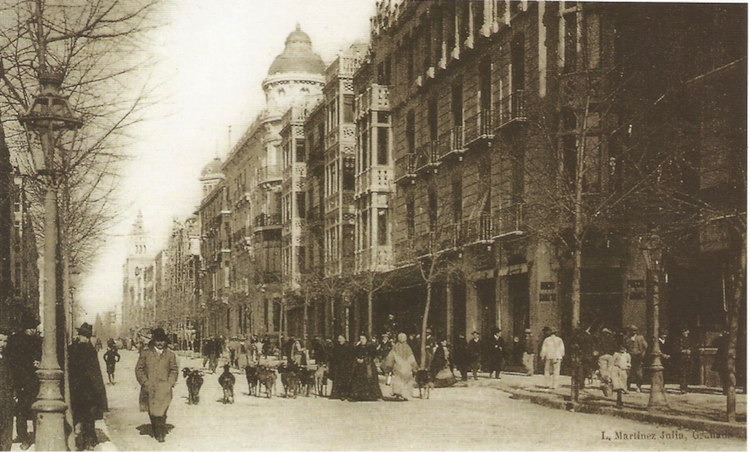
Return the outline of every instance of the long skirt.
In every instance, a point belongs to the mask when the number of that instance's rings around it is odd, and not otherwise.
[[[448,366],[446,366],[437,373],[434,379],[434,385],[436,388],[452,386],[457,382],[452,372]]]
[[[394,396],[398,395],[407,400],[412,398],[414,385],[413,374],[413,369],[417,367],[415,357],[412,355],[405,359],[400,356],[393,354],[395,358],[393,369],[393,376],[391,386],[391,391]]]

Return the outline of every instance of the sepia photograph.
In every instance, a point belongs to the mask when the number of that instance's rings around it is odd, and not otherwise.
[[[0,0],[0,451],[491,450],[747,450],[747,135],[748,3],[497,0]]]

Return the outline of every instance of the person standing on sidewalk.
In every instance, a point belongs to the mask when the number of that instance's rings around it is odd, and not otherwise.
[[[493,335],[489,343],[487,352],[489,377],[492,378],[493,373],[495,374],[495,378],[499,379],[502,368],[502,363],[505,346],[504,340],[501,336],[501,328],[493,327],[492,331]]]
[[[22,330],[8,338],[7,352],[11,367],[12,379],[14,387],[16,426],[17,439],[21,443],[21,449],[26,450],[33,444],[36,430],[36,423],[35,414],[31,407],[35,401],[39,392],[40,384],[36,372],[41,361],[42,349],[42,341],[37,332],[39,322],[31,312],[24,312],[22,316]],[[33,420],[34,432],[30,434],[28,430],[28,420]]]
[[[5,351],[9,335],[4,329],[0,329],[0,450],[5,451],[10,451],[12,446],[13,422],[13,410],[14,406],[13,395],[13,387],[11,379],[11,370],[9,360]]]
[[[111,385],[115,385],[115,371],[116,363],[120,361],[120,354],[118,353],[116,345],[114,341],[110,339],[108,342],[108,349],[105,353],[103,357],[106,364],[106,368],[109,382]]]
[[[537,347],[536,342],[533,337],[532,330],[530,329],[525,329],[524,350],[522,357],[522,362],[526,372],[526,376],[533,376],[535,369],[534,367],[536,356]]]
[[[477,330],[472,333],[472,338],[467,345],[469,357],[470,367],[472,371],[473,377],[476,381],[478,378],[477,374],[480,368],[482,352],[483,345],[480,339],[480,334]]]
[[[679,376],[680,390],[683,394],[687,393],[690,374],[692,367],[692,342],[690,336],[689,337],[690,332],[688,327],[683,327],[681,336],[678,339],[675,347],[676,361],[676,368]]]
[[[178,367],[176,355],[167,347],[168,338],[162,328],[155,328],[152,334],[152,340],[146,348],[140,354],[135,370],[136,378],[141,386],[140,397],[140,411],[148,411],[151,421],[153,434],[158,442],[165,442],[167,412],[172,399],[172,390],[178,380]]]
[[[643,335],[638,334],[636,325],[630,325],[628,328],[628,334],[626,338],[626,346],[631,358],[632,367],[629,375],[628,386],[628,391],[631,384],[635,383],[636,387],[635,391],[640,393],[643,377],[643,362],[648,346],[648,345]]]
[[[71,407],[73,412],[73,421],[77,438],[76,442],[79,450],[93,450],[98,443],[95,427],[96,420],[101,420],[108,409],[107,395],[98,359],[97,351],[91,343],[93,328],[90,324],[84,322],[78,330],[78,340],[69,346],[69,372]]]
[[[628,352],[625,344],[623,344],[618,352],[614,353],[612,360],[612,366],[610,370],[610,376],[612,384],[612,388],[617,394],[617,408],[623,408],[622,394],[628,394],[628,374],[631,368],[631,357]]]
[[[557,331],[546,326],[542,329],[547,337],[543,341],[540,353],[540,357],[545,363],[544,375],[547,382],[548,388],[553,390],[557,388],[557,381],[560,374],[560,368],[561,362],[565,354],[565,347],[562,339],[557,336]]]

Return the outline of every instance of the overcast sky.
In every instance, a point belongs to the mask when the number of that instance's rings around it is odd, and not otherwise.
[[[194,211],[200,200],[199,176],[201,168],[218,154],[223,158],[265,104],[261,84],[274,58],[283,50],[286,37],[298,23],[311,38],[314,49],[328,65],[339,52],[355,41],[366,42],[369,34],[369,19],[375,11],[375,0],[170,0],[162,9],[165,25],[149,37],[150,51],[157,60],[156,67],[142,73],[160,86],[156,96],[164,99],[147,112],[148,120],[129,131],[134,143],[129,152],[134,158],[122,168],[121,190],[116,201],[124,213],[119,223],[108,232],[92,272],[82,278],[80,300],[89,320],[98,312],[113,309],[122,299],[122,269],[127,253],[127,237],[139,210],[143,213],[145,227],[152,234],[154,254],[166,246],[173,218],[184,220]],[[142,80],[133,80],[133,86],[143,85]],[[227,129],[231,125],[231,140]]]

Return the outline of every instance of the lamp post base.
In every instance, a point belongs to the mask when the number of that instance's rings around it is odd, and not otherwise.
[[[39,369],[37,373],[40,381],[40,391],[37,399],[32,406],[32,410],[36,412],[35,445],[35,449],[39,451],[55,451],[66,450],[65,429],[64,421],[66,405],[62,397],[61,386],[63,372],[59,369]]]
[[[647,406],[648,411],[654,411],[666,408],[669,408],[663,376],[663,368],[661,365],[649,367],[652,374],[651,383],[651,388],[649,397],[648,408]]]

